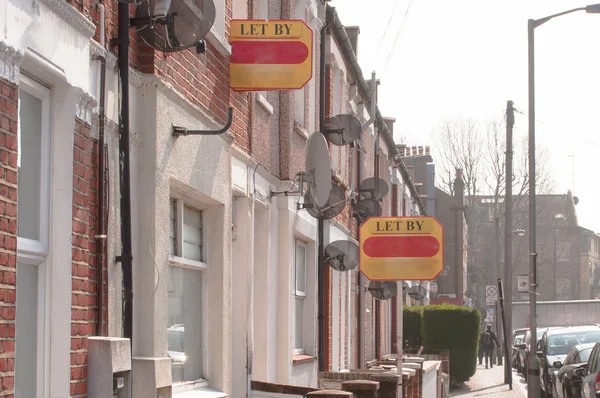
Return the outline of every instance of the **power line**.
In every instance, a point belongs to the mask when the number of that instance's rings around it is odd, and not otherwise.
[[[392,47],[386,60],[386,62],[383,69],[382,70],[382,75],[385,70],[386,70],[394,50],[400,36],[404,29],[405,23],[407,19],[411,9],[414,2],[414,0],[410,0],[409,4],[407,8],[399,29]]]
[[[541,124],[553,129],[558,132],[564,135],[574,138],[578,139],[591,145],[598,147],[600,147],[600,143],[595,142],[573,134],[563,129],[545,122],[538,119],[534,119],[537,123]],[[520,114],[524,116],[528,116],[527,114],[515,108],[515,112]]]
[[[373,60],[376,60],[380,49],[383,42],[388,32],[391,22],[396,11],[397,7],[400,2],[400,0],[396,0],[395,4],[391,13],[382,38],[376,50]]]

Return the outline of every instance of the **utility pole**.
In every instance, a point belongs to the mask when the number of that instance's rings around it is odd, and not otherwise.
[[[504,290],[503,306],[505,314],[504,316],[506,336],[512,333],[512,237],[513,221],[512,194],[513,172],[513,138],[514,114],[513,101],[507,101],[506,120],[506,171],[505,204],[505,250],[503,292]],[[505,383],[508,383],[512,390],[512,373],[511,364],[506,359],[505,368]]]
[[[557,240],[558,230],[555,230],[554,237],[554,256],[553,277],[553,300],[556,301],[557,285],[556,281],[557,275]]]

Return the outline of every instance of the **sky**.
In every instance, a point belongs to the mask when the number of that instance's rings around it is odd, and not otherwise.
[[[379,107],[383,116],[396,118],[394,132],[396,143],[405,142],[410,145],[431,145],[434,154],[432,131],[444,120],[465,117],[484,122],[504,116],[507,100],[512,100],[516,109],[524,114],[516,113],[514,133],[515,144],[528,135],[527,22],[529,18],[537,19],[589,4],[571,0],[458,0],[454,1],[442,0],[333,0],[329,4],[335,7],[343,24],[360,26],[358,58],[364,74],[368,79],[373,69],[380,80]],[[536,142],[550,154],[549,171],[554,183],[554,193],[564,194],[572,188],[580,203],[576,207],[580,225],[600,233],[600,161],[600,15],[579,11],[550,20],[535,30]]]

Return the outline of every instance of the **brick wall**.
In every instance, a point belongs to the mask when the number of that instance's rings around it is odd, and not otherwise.
[[[16,268],[17,225],[16,221],[17,211],[17,153],[18,87],[10,83],[0,80],[0,272],[1,278],[0,295],[0,395],[13,398],[14,378],[15,336]]]
[[[73,171],[73,201],[72,264],[72,316],[71,339],[71,396],[84,396],[87,391],[87,358],[88,336],[96,334],[97,294],[97,281],[96,242],[94,238],[97,228],[96,223],[98,211],[97,207],[98,199],[98,142],[90,137],[90,126],[76,119],[73,154],[74,158]]]

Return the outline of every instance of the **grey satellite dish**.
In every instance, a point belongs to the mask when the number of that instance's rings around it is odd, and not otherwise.
[[[574,205],[577,205],[579,202],[579,198],[576,196],[574,196],[573,199]]]
[[[137,5],[136,12],[131,24],[138,32],[143,41],[152,48],[164,52],[177,52],[192,47],[197,47],[198,52],[204,52],[204,44],[203,39],[210,30],[216,18],[216,11],[213,0],[147,0],[141,2]]]
[[[359,139],[362,131],[362,124],[355,116],[344,114],[337,115],[327,118],[325,122],[325,130],[323,133],[326,137],[328,141],[337,146],[342,146],[352,144]]]
[[[472,289],[469,288],[465,293],[465,296],[468,298],[474,298],[476,294],[475,293]]]
[[[397,283],[394,281],[372,281],[369,285],[368,290],[372,295],[375,298],[379,300],[387,300],[393,297],[397,296]]]
[[[378,201],[373,200],[369,199],[363,199],[353,204],[353,214],[357,219],[358,217],[360,224],[370,217],[376,217],[381,216],[382,212],[382,208]]]
[[[478,283],[479,281],[479,275],[475,274],[476,273],[471,273],[469,276],[469,281],[472,283]]]
[[[345,208],[347,199],[344,191],[336,184],[332,184],[330,194],[326,204],[320,209],[315,208],[315,206],[310,203],[311,199],[310,195],[307,193],[305,197],[306,208],[309,214],[315,218],[332,219],[341,213]]]
[[[358,191],[364,199],[379,200],[383,199],[387,195],[389,191],[389,186],[383,179],[375,177],[371,177],[361,181]]]
[[[408,295],[415,300],[419,300],[420,301],[424,299],[427,295],[427,289],[420,285],[416,286],[414,286],[410,287],[408,291]]]
[[[410,287],[408,283],[409,282],[404,281],[403,280],[402,285],[403,294],[406,294],[408,291]]]
[[[325,208],[329,199],[332,187],[331,176],[331,168],[329,148],[323,135],[319,132],[314,132],[310,137],[307,144],[305,166],[306,180],[309,184],[308,193],[311,199],[310,201],[314,206],[318,210]]]
[[[359,253],[359,248],[357,244],[351,241],[345,240],[340,240],[330,243],[325,249],[324,262],[332,268],[338,271],[348,271],[358,267]]]

